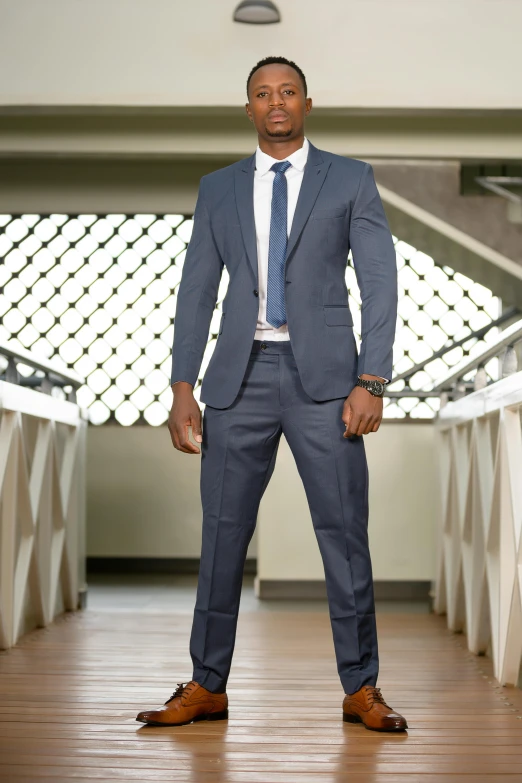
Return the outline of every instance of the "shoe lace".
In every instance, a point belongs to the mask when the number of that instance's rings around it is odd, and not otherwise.
[[[177,687],[172,696],[164,703],[166,704],[170,703],[174,699],[178,697],[182,698],[183,702],[183,696],[192,689],[188,687],[195,684],[193,681],[191,681],[185,684],[183,683],[177,683]]]
[[[385,702],[381,692],[381,688],[373,686],[365,686],[366,693],[369,701],[372,707],[374,703],[382,704],[390,709],[389,705]]]

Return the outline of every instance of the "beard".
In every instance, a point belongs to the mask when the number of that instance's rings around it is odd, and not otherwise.
[[[268,136],[273,137],[287,137],[291,135],[293,131],[292,126],[286,129],[282,128],[278,128],[273,131],[269,130],[267,126],[265,126],[265,130]]]

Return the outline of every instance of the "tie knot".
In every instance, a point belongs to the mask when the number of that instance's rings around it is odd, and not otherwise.
[[[281,161],[272,165],[270,170],[274,171],[276,174],[279,173],[284,173],[292,164],[288,161]]]

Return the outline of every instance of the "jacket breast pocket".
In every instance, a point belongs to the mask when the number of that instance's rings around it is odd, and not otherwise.
[[[346,207],[338,207],[332,208],[315,209],[312,214],[314,220],[319,220],[331,218],[342,218],[346,216],[347,211]]]
[[[339,305],[325,305],[323,308],[325,321],[328,326],[353,326],[353,320],[349,306]]]

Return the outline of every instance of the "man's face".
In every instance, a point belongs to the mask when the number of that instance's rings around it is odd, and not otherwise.
[[[279,139],[290,139],[300,136],[303,132],[304,120],[311,110],[312,103],[311,98],[305,98],[303,84],[298,73],[290,66],[282,64],[272,64],[264,66],[256,71],[251,78],[249,86],[249,102],[245,107],[248,115],[253,122],[259,135],[268,141],[273,141]]]

